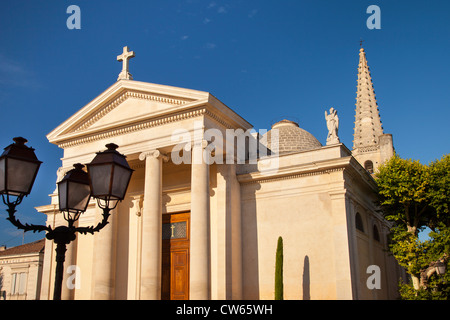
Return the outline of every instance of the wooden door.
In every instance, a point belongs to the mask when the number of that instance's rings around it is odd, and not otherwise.
[[[189,300],[189,294],[189,213],[179,213],[175,214],[167,214],[163,215],[162,235],[162,273],[161,298],[164,300]]]

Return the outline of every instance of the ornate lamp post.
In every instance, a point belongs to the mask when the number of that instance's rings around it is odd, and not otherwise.
[[[89,175],[92,196],[96,198],[100,207],[109,207],[113,203],[113,209],[117,204],[118,202],[124,198],[133,171],[129,166],[124,156],[115,150],[119,147],[115,144],[111,143],[106,145],[107,149],[106,151],[97,153],[97,155],[87,167]]]
[[[58,184],[59,210],[64,214],[64,219],[68,222],[68,226],[59,226],[53,229],[49,226],[22,224],[15,216],[16,206],[20,204],[24,196],[29,194],[41,163],[34,153],[34,149],[26,146],[27,139],[21,138],[14,138],[15,143],[8,146],[0,157],[0,193],[4,202],[8,207],[7,211],[9,215],[7,219],[20,230],[37,232],[46,231],[46,238],[56,243],[56,264],[54,295],[53,300],[61,300],[61,294],[66,247],[71,241],[75,240],[77,232],[83,234],[93,234],[99,231],[108,224],[108,220],[110,213],[124,197],[133,171],[128,164],[125,156],[116,151],[118,145],[108,143],[106,151],[98,153],[91,163],[87,165],[88,173],[83,170],[84,165],[77,163],[64,177]],[[99,205],[103,210],[103,219],[96,226],[84,227],[75,227],[74,224],[81,214],[85,212],[91,196],[97,199]]]
[[[444,261],[441,261],[445,259],[443,259],[436,262],[436,273],[441,276],[445,274],[446,270],[446,265]]]
[[[23,196],[27,196],[30,192],[40,166],[42,162],[38,160],[34,152],[34,149],[26,146],[25,144],[27,140],[21,137],[18,137],[13,139],[15,143],[10,145],[5,148],[3,153],[0,157],[0,193],[3,195],[16,197],[17,205],[22,200]]]
[[[449,257],[445,252],[441,257],[441,258],[435,261],[431,262],[427,268],[421,270],[420,275],[420,287],[422,287],[426,289],[428,285],[428,279],[435,273],[440,276],[443,276],[446,272],[446,265]]]

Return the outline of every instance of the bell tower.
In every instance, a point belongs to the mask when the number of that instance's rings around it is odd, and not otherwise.
[[[359,56],[356,104],[355,122],[353,146],[352,154],[368,172],[374,173],[380,164],[384,162],[394,155],[394,151],[392,135],[384,133],[381,121],[370,72],[364,49],[361,46]]]

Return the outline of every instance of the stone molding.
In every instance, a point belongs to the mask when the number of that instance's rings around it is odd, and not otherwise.
[[[242,184],[240,185],[245,185],[259,183],[273,182],[277,181],[293,179],[311,176],[326,174],[342,171],[346,168],[342,167],[341,168],[337,168],[321,170],[316,171],[312,172],[298,173],[289,174],[281,176],[275,176],[263,178],[259,179],[259,178],[244,181],[240,182]],[[238,180],[242,180],[239,178],[238,176]]]
[[[159,126],[170,123],[184,120],[201,116],[206,114],[206,108],[201,109],[193,110],[186,112],[180,113],[173,115],[169,115],[165,117],[156,119],[152,119],[138,123],[131,124],[131,125],[118,128],[84,137],[76,138],[59,144],[59,147],[64,148],[70,147],[81,144],[87,143],[120,135],[131,133],[137,131],[144,130],[153,127]]]
[[[158,150],[151,150],[149,151],[148,151],[140,153],[139,158],[139,160],[143,161],[148,157],[152,157],[156,159],[161,159],[166,162],[169,160],[169,157],[163,154]]]
[[[105,139],[138,131],[171,123],[189,119],[206,115],[219,123],[229,130],[235,128],[220,117],[205,108],[200,108],[194,110],[168,115],[164,117],[160,117],[155,119],[151,119],[121,127],[120,127],[103,132],[97,133],[83,137],[75,138],[58,144],[59,147],[64,149],[70,147],[99,140]]]
[[[135,98],[139,99],[159,102],[172,105],[181,105],[186,104],[193,101],[188,99],[182,99],[169,96],[166,96],[150,94],[142,93],[134,91],[127,91],[122,94],[112,102],[103,107],[99,110],[89,119],[83,122],[78,128],[74,130],[76,132],[84,130],[88,128],[100,119],[113,110],[128,98]]]
[[[358,153],[358,154],[374,152],[378,151],[380,149],[379,145],[372,145],[374,146],[357,147],[354,149],[354,153]]]

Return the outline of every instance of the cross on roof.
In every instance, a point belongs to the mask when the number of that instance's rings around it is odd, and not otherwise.
[[[122,69],[122,70],[119,75],[117,80],[121,80],[123,79],[128,80],[132,80],[133,78],[131,74],[130,74],[128,70],[129,64],[129,59],[135,57],[134,51],[129,51],[129,50],[128,46],[124,46],[126,47],[123,47],[123,52],[121,55],[117,56],[117,60],[123,62]]]

